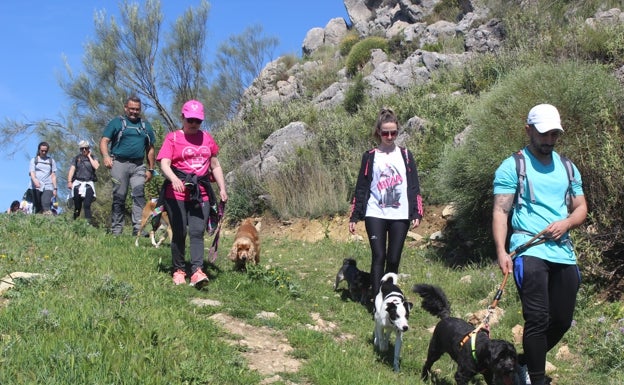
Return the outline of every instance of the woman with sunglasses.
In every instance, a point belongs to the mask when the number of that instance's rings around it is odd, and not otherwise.
[[[182,129],[167,134],[157,157],[166,180],[163,186],[164,203],[172,229],[173,236],[171,246],[173,274],[173,283],[178,286],[186,282],[187,270],[190,276],[190,285],[201,288],[208,282],[208,276],[202,271],[204,256],[204,235],[211,205],[216,205],[216,198],[210,182],[215,181],[218,187],[221,201],[226,202],[228,198],[226,190],[224,174],[217,157],[219,147],[208,132],[201,130],[201,125],[204,119],[204,107],[199,101],[189,100],[183,105],[181,113]],[[190,250],[190,269],[186,268],[185,257],[185,244],[187,232],[189,236]]]
[[[96,171],[100,166],[99,162],[93,155],[88,142],[84,140],[79,142],[79,149],[80,153],[73,159],[68,174],[68,183],[67,185],[71,192],[74,206],[73,218],[77,219],[80,215],[82,209],[84,206],[84,218],[90,222],[92,218],[91,204],[96,198],[95,188],[96,176]]]
[[[379,114],[372,133],[374,139],[378,144],[376,148],[366,151],[363,155],[351,207],[349,230],[352,234],[356,234],[356,222],[363,219],[371,248],[372,256],[371,266],[372,298],[378,293],[382,276],[389,272],[397,273],[405,240],[409,229],[419,226],[423,215],[423,208],[416,165],[412,153],[407,149],[399,146],[395,143],[400,127],[395,113],[390,109],[384,107]]]

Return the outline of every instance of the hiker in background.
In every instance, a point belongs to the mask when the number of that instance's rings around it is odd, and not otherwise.
[[[364,219],[372,254],[371,273],[373,298],[378,293],[382,276],[389,272],[398,273],[403,246],[409,229],[419,226],[423,215],[422,199],[420,193],[418,173],[412,153],[406,148],[396,145],[395,141],[399,133],[399,122],[394,112],[384,107],[379,114],[372,132],[374,140],[378,143],[377,147],[367,151],[363,154],[351,208],[349,227],[350,233],[355,234],[357,221]]]
[[[80,153],[73,158],[68,172],[67,185],[73,200],[73,218],[77,219],[80,215],[82,209],[84,206],[84,218],[90,222],[92,218],[91,203],[96,200],[95,183],[97,181],[96,172],[100,165],[98,160],[94,157],[88,142],[83,140],[78,143]]]
[[[20,203],[18,200],[14,200],[11,204],[9,208],[6,212],[7,214],[16,213],[20,211]]]
[[[525,127],[530,142],[521,152],[525,165],[525,173],[518,173],[515,156],[505,159],[495,172],[492,229],[498,262],[503,274],[513,273],[521,301],[524,320],[523,345],[524,353],[518,356],[523,370],[528,372],[527,384],[542,385],[546,383],[545,374],[546,354],[559,342],[571,325],[580,283],[580,275],[569,232],[583,223],[587,214],[587,206],[582,187],[581,175],[575,165],[568,161],[569,171],[566,170],[566,159],[553,150],[563,131],[558,110],[550,104],[540,104],[530,110]],[[544,230],[546,242],[519,252],[511,259],[506,243],[509,229],[512,233],[509,242],[509,250],[513,251]],[[508,228],[508,218],[511,214],[511,229]]]
[[[51,214],[50,208],[52,203],[52,198],[57,196],[56,162],[52,158],[48,156],[49,152],[49,144],[46,142],[40,142],[38,145],[37,154],[34,158],[30,160],[29,173],[31,180],[33,196],[34,212],[36,213]]]
[[[223,171],[217,156],[219,148],[210,134],[200,129],[204,118],[204,107],[199,101],[190,100],[183,105],[181,113],[182,129],[168,133],[159,152],[157,157],[166,180],[163,185],[165,198],[165,206],[173,232],[171,247],[174,285],[178,285],[186,283],[187,271],[185,261],[185,242],[188,228],[190,248],[190,284],[200,289],[209,279],[202,270],[204,255],[204,235],[211,205],[216,203],[216,197],[211,186],[211,179],[217,182],[221,201],[225,203],[228,199]]]
[[[141,118],[141,101],[137,96],[132,96],[125,102],[125,116],[117,116],[109,122],[104,131],[99,144],[104,166],[111,170],[111,177],[113,184],[112,211],[111,216],[111,233],[118,236],[123,232],[126,195],[130,187],[132,199],[132,209],[133,237],[139,230],[142,217],[142,211],[146,203],[144,189],[144,185],[153,177],[155,160],[154,147],[155,137],[153,129],[150,123]],[[143,160],[147,159],[147,168]]]

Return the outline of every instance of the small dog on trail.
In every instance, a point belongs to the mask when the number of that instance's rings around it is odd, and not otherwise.
[[[398,372],[403,333],[409,329],[408,322],[409,314],[413,304],[405,299],[404,295],[397,285],[398,277],[396,273],[386,273],[381,280],[381,286],[379,292],[375,298],[375,309],[374,318],[375,322],[374,339],[374,346],[381,352],[385,352],[388,350],[391,331],[395,333],[394,355],[393,366],[394,371]]]
[[[259,263],[260,255],[260,240],[258,230],[253,223],[253,219],[249,218],[242,222],[238,229],[231,249],[227,257],[234,262],[236,270],[245,270],[246,264],[250,263],[256,265]]]
[[[172,238],[172,232],[169,221],[167,212],[163,210],[161,215],[159,227],[155,228],[152,225],[152,229],[149,233],[151,242],[157,249],[165,239],[165,234],[161,235],[157,242],[155,236],[157,230],[162,229],[166,229],[169,242],[171,242]],[[156,201],[151,200],[146,203],[143,209],[141,222],[140,226],[135,242],[135,246],[139,247],[139,240],[142,236],[144,227],[147,225],[148,220],[152,220],[153,217],[152,214],[156,207]]]
[[[358,269],[356,260],[352,258],[345,258],[341,267],[336,276],[334,287],[334,291],[337,291],[340,282],[344,280],[347,281],[348,288],[352,301],[358,301],[362,304],[366,304],[370,294],[371,286],[371,278],[369,273]]]
[[[492,385],[501,383],[507,385],[513,385],[518,383],[517,372],[518,367],[516,350],[512,344],[504,340],[490,339],[487,331],[482,329],[476,333],[472,333],[475,329],[470,323],[458,318],[450,317],[450,305],[443,291],[438,287],[425,284],[418,284],[413,287],[413,291],[422,297],[422,308],[440,319],[436,326],[429,345],[427,357],[421,373],[422,380],[426,380],[430,374],[432,366],[444,353],[448,353],[456,363],[458,367],[454,377],[457,385],[466,385],[477,373],[482,373],[487,384]],[[471,334],[471,339],[466,341],[462,347],[462,339]]]

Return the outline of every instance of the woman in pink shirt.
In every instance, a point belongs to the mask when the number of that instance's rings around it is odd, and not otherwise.
[[[204,118],[204,107],[199,101],[191,100],[183,104],[181,116],[183,124],[182,129],[167,134],[157,157],[166,180],[165,185],[165,207],[168,214],[173,234],[171,246],[174,284],[178,285],[186,283],[187,271],[185,261],[185,241],[188,230],[190,242],[190,285],[200,288],[209,281],[207,275],[202,271],[204,255],[204,235],[211,205],[216,204],[216,198],[210,182],[216,181],[221,201],[226,202],[228,198],[226,190],[224,175],[217,156],[219,148],[210,134],[200,129]]]

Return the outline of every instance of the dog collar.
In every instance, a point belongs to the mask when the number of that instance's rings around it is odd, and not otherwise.
[[[384,299],[385,300],[391,297],[396,297],[402,299],[405,297],[401,294],[396,292],[391,292],[385,296]]]

